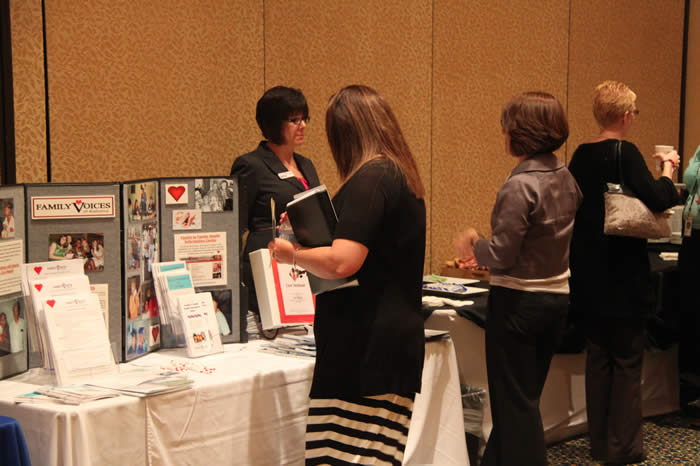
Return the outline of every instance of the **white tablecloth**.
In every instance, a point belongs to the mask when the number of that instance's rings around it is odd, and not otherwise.
[[[74,406],[54,404],[13,404],[14,397],[34,390],[35,386],[54,382],[37,369],[0,383],[0,413],[17,419],[23,431],[33,465],[120,465],[211,464],[262,465],[303,464],[306,417],[313,359],[276,356],[258,351],[261,341],[247,344],[225,345],[225,353],[198,359],[187,359],[183,350],[161,350],[129,364],[165,366],[174,361],[186,361],[216,369],[211,373],[190,372],[196,383],[190,390],[140,399],[126,396]],[[416,399],[405,455],[404,464],[468,465],[456,359],[451,339],[427,343],[422,392]]]

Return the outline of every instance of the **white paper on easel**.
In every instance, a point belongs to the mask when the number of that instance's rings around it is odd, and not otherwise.
[[[80,293],[70,295],[47,297],[44,317],[49,342],[59,385],[65,385],[87,383],[98,377],[118,373],[118,368],[114,360],[98,296],[92,293]]]
[[[205,292],[178,296],[178,303],[180,313],[183,323],[187,352],[189,357],[198,357],[223,351],[218,324],[216,317],[210,292]]]

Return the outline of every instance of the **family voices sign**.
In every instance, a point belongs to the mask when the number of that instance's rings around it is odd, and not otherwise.
[[[115,198],[113,195],[103,196],[97,195],[95,196],[67,197],[37,196],[31,198],[32,212],[32,219],[47,219],[82,218],[86,217],[95,218],[106,218],[115,217]]]

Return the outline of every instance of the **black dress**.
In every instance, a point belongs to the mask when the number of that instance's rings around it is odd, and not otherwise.
[[[370,250],[357,275],[359,286],[331,291],[317,296],[314,330],[316,338],[317,354],[311,392],[311,398],[333,398],[378,395],[388,393],[410,396],[420,391],[424,352],[424,335],[421,311],[422,280],[425,248],[425,204],[408,189],[403,176],[390,161],[382,159],[365,164],[344,184],[333,200],[339,220],[334,239],[346,239],[361,243]]]

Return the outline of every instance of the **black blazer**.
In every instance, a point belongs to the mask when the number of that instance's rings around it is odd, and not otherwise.
[[[272,239],[271,223],[270,199],[275,198],[275,216],[278,223],[281,213],[286,210],[286,204],[293,199],[294,194],[305,191],[303,184],[293,176],[283,179],[279,175],[288,171],[279,159],[269,148],[264,140],[254,151],[240,156],[234,161],[231,171],[231,175],[238,175],[240,179],[240,185],[245,187],[247,210],[247,227],[250,232],[244,254],[243,261],[248,262],[248,253],[267,246],[268,242]],[[312,189],[320,184],[317,172],[312,161],[294,152],[295,163]]]

